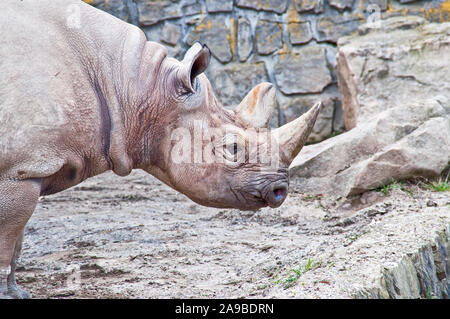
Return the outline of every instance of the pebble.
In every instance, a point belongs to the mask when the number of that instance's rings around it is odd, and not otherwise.
[[[427,206],[430,207],[436,207],[438,206],[437,202],[434,201],[430,199],[428,199],[426,203]]]

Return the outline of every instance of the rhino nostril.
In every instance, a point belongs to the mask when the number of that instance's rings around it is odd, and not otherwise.
[[[286,183],[278,183],[272,187],[272,191],[268,194],[267,199],[269,206],[274,207],[278,207],[285,199],[287,195],[288,187]]]
[[[286,190],[283,186],[283,188],[275,188],[273,191],[275,200],[278,201],[279,201],[283,200],[286,194]]]

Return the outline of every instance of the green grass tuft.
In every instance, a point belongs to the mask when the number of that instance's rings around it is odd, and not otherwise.
[[[396,180],[392,178],[391,183],[384,185],[378,188],[376,188],[376,191],[382,192],[385,196],[388,195],[389,192],[395,189],[399,189],[407,193],[412,196],[413,195],[413,191],[412,190],[408,188],[406,183],[402,181],[396,181]]]
[[[312,270],[317,268],[320,267],[320,263],[315,262],[309,258],[308,257],[308,262],[305,264],[293,269],[291,269],[291,274],[287,278],[283,279],[279,279],[274,282],[278,284],[282,285],[284,289],[286,289],[296,285],[300,277],[305,273]]]
[[[447,178],[443,179],[442,177],[437,181],[431,182],[430,184],[426,185],[426,189],[436,192],[445,192],[450,191],[450,185],[448,182],[448,175]]]

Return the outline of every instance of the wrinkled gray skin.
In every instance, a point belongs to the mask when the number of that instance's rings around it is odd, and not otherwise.
[[[217,100],[207,79],[202,73],[209,64],[210,51],[197,42],[187,53],[182,62],[168,57],[166,49],[157,43],[147,41],[142,31],[84,3],[73,0],[1,0],[0,5],[0,261],[0,298],[28,298],[29,294],[17,287],[14,276],[16,261],[21,249],[24,228],[35,208],[39,196],[51,194],[67,189],[94,175],[110,170],[121,176],[129,174],[132,169],[143,169],[200,204],[215,207],[232,207],[247,210],[257,209],[265,206],[278,207],[287,195],[289,164],[302,147],[315,121],[320,105],[298,119],[270,133],[280,141],[280,155],[276,170],[261,163],[228,164],[228,159],[223,163],[173,163],[170,155],[174,145],[169,132],[182,126],[192,132],[197,122],[207,129],[229,127],[239,138],[239,142],[231,147],[219,139],[215,140],[216,152],[223,152],[224,158],[232,157],[235,150],[241,151],[253,136],[243,131],[249,127],[262,127],[266,125],[273,107],[269,100],[274,98],[274,90],[270,84],[264,83],[254,88],[234,112],[224,109]]]

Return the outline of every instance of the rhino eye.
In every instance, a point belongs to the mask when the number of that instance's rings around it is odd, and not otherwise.
[[[238,147],[237,143],[234,143],[227,146],[227,148],[228,152],[232,155],[236,155],[238,151]]]
[[[236,143],[231,143],[227,145],[224,145],[224,150],[225,150],[224,154],[224,158],[228,161],[235,162],[237,161],[238,148],[238,144]]]

